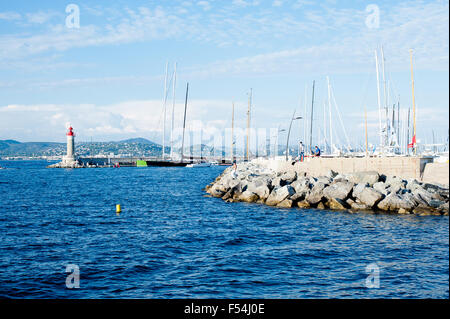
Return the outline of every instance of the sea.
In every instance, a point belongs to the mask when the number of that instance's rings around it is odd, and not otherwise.
[[[449,298],[449,216],[424,216],[343,212],[311,209],[280,209],[257,204],[227,203],[220,199],[208,197],[204,190],[226,167],[220,166],[201,168],[165,167],[76,169],[47,169],[47,161],[0,161],[0,183],[0,298],[145,298],[160,299],[183,298],[278,298],[288,299],[337,298]],[[116,213],[117,204],[121,205],[121,213]]]

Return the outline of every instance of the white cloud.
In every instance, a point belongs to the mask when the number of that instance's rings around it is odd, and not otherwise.
[[[97,140],[122,139],[132,137],[155,137],[160,138],[163,126],[162,105],[160,100],[132,100],[107,105],[87,104],[70,104],[64,105],[46,104],[24,105],[12,105],[0,106],[0,137],[37,141],[58,139],[63,140],[67,122],[71,123],[79,137],[85,140],[92,135]],[[187,127],[194,131],[205,130],[205,134],[217,134],[223,130],[226,125],[230,126],[231,116],[231,105],[229,101],[213,100],[193,100],[188,102]],[[181,128],[184,108],[184,102],[178,102],[176,106],[175,124],[176,128]],[[168,109],[166,127],[169,133],[171,113]],[[236,109],[245,109],[245,103],[236,103]],[[24,130],[25,127],[39,128],[29,132]]]
[[[272,6],[277,7],[279,7],[283,5],[283,2],[280,0],[274,0],[272,4]]]
[[[313,10],[305,13],[310,25],[304,24],[296,25],[287,20],[275,29],[286,33],[305,32],[313,25],[317,25],[319,30],[324,29],[338,36],[314,45],[303,45],[296,48],[270,52],[227,60],[217,61],[208,65],[193,66],[191,70],[195,75],[204,76],[211,76],[219,74],[262,74],[311,72],[318,73],[334,73],[373,72],[373,61],[374,51],[380,44],[384,44],[385,53],[389,67],[391,71],[402,71],[409,70],[409,49],[413,46],[415,53],[415,69],[420,70],[433,70],[448,71],[448,4],[437,4],[433,3],[428,5],[402,6],[383,15],[381,29],[374,31],[367,29],[364,24],[365,14],[364,10],[344,10],[328,9],[326,15],[321,15]],[[291,31],[282,27],[286,25],[290,25]]]
[[[203,8],[203,10],[207,11],[211,9],[210,3],[207,1],[199,1],[198,0],[197,5]]]
[[[232,3],[234,6],[239,7],[256,6],[257,6],[261,3],[257,0],[252,0],[254,1],[248,0],[233,0]]]
[[[245,7],[249,5],[245,0],[234,0],[232,1],[233,5],[243,7]]]
[[[158,7],[153,8],[141,7],[134,10],[129,8],[106,25],[82,25],[80,29],[67,29],[62,24],[51,26],[47,32],[31,35],[0,35],[0,57],[2,61],[25,59],[30,56],[46,52],[61,52],[74,48],[130,43],[163,39],[179,39],[215,45],[219,47],[242,46],[264,49],[267,58],[272,61],[276,52],[269,53],[274,47],[268,44],[274,41],[282,41],[287,44],[278,53],[295,52],[299,53],[279,58],[283,69],[291,59],[291,64],[300,63],[299,56],[303,60],[301,68],[313,61],[317,61],[316,52],[320,52],[327,59],[336,60],[333,56],[347,57],[351,60],[356,57],[357,62],[373,52],[375,46],[385,42],[386,51],[392,51],[398,60],[391,60],[392,65],[407,59],[407,49],[414,46],[418,57],[423,57],[421,65],[432,68],[446,68],[448,64],[448,2],[436,2],[428,3],[418,2],[393,6],[388,10],[381,9],[380,29],[370,30],[365,25],[366,13],[364,9],[333,8],[324,6],[312,7],[302,13],[303,18],[294,18],[289,11],[275,12],[261,7],[243,15],[224,6],[221,10],[196,11],[189,15],[177,5],[174,9]],[[234,6],[258,5],[258,1],[248,1],[240,0],[234,2]],[[197,1],[197,6],[210,9],[209,1]],[[45,21],[46,17],[39,18],[39,11],[34,21]],[[302,5],[309,5],[308,0],[298,2]],[[189,7],[188,3],[183,3],[182,7]],[[309,51],[309,55],[300,53]]]
[[[62,17],[63,15],[60,13],[53,11],[40,11],[32,13],[27,13],[25,16],[28,22],[28,23],[37,24],[43,24],[47,22],[51,19],[56,16],[58,16]]]
[[[15,12],[0,12],[0,20],[6,20],[10,21],[13,20],[17,20],[21,19],[21,15]]]
[[[298,0],[293,4],[293,8],[297,9],[301,8],[305,6],[313,5],[314,3],[314,1],[304,0]]]

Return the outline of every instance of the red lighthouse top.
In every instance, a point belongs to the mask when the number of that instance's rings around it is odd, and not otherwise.
[[[69,136],[74,136],[73,129],[71,126],[68,128],[68,131],[66,135]]]

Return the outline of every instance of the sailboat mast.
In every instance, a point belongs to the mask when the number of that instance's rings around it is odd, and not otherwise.
[[[247,121],[247,128],[246,147],[246,156],[247,162],[249,159],[249,145],[250,129],[250,125],[251,107],[252,91],[252,87],[250,90],[248,101]]]
[[[173,141],[174,121],[174,116],[175,102],[175,98],[176,78],[176,70],[177,64],[175,61],[174,68],[173,78],[172,97],[173,101],[172,102],[172,114],[171,125],[170,144],[170,158],[174,157],[173,156]]]
[[[302,126],[300,123],[299,128],[299,140],[303,142],[305,140],[302,140]],[[299,112],[301,115],[302,111],[301,109],[302,103],[302,99],[300,96],[299,101]],[[300,148],[298,148],[298,156],[300,156]],[[305,119],[306,122],[306,113],[305,116],[302,117]],[[306,125],[303,125],[303,129],[304,131],[304,126]]]
[[[434,154],[436,152],[435,139],[434,130],[432,130],[432,136],[433,150]]]
[[[409,143],[410,127],[410,107],[408,108],[407,123],[407,141],[406,145],[407,144]],[[409,149],[407,147],[407,153],[409,153]]]
[[[327,136],[326,119],[326,104],[324,100],[323,103],[323,133],[324,137],[323,142],[323,149],[325,152],[327,145]]]
[[[200,162],[202,162],[203,156],[202,144],[203,140],[203,125],[200,130]]]
[[[310,144],[310,151],[312,155],[312,141],[313,123],[313,118],[314,98],[315,80],[313,80],[312,95],[311,115],[310,132]]]
[[[232,104],[232,119],[231,136],[231,162],[235,161],[234,160],[234,101]]]
[[[166,62],[165,78],[164,85],[164,89],[163,108],[163,139],[162,156],[163,160],[165,157],[165,145],[166,125],[166,111],[167,91],[167,86],[168,66],[168,62]]]
[[[415,108],[415,104],[414,85],[413,66],[413,54],[412,56],[413,51],[414,50],[410,49],[410,55],[411,71],[412,91],[413,112],[413,145],[414,155],[416,155],[417,151],[416,144],[416,123]]]
[[[383,149],[383,145],[382,128],[381,120],[382,116],[381,109],[380,88],[379,71],[378,54],[376,50],[375,51],[375,56],[376,68],[377,88],[377,98],[379,113],[379,126],[380,144],[380,148]]]
[[[365,120],[365,137],[366,153],[366,158],[368,155],[368,137],[367,120],[367,111],[366,106],[364,106]]]
[[[332,127],[331,114],[331,88],[329,78],[327,75],[328,96],[328,100],[329,116],[330,135],[330,153],[333,153],[332,147],[333,143]]]
[[[305,121],[304,124],[303,137],[303,141],[305,144],[306,146],[307,136],[307,123],[308,125],[307,118],[307,84],[305,84],[304,104],[304,117]]]
[[[397,133],[398,131],[397,138],[397,142],[399,146],[400,144],[400,101],[399,103],[400,98],[400,96],[397,103]]]
[[[389,131],[389,116],[387,96],[386,82],[385,71],[385,60],[384,55],[383,46],[381,46],[381,58],[382,68],[383,86],[384,98],[384,102],[386,121],[385,126],[386,124],[385,137],[385,145],[388,145]]]
[[[186,115],[187,107],[188,95],[189,83],[187,83],[186,89],[185,106],[184,112],[183,129],[182,140],[181,157],[181,161],[183,161],[184,145],[185,130],[186,124]]]

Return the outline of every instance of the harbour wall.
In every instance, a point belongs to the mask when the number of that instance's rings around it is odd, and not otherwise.
[[[324,175],[330,170],[343,174],[365,171],[375,171],[381,175],[392,176],[396,176],[407,179],[413,178],[419,181],[431,183],[436,183],[449,186],[449,163],[433,163],[433,157],[372,157],[348,158],[306,157],[303,162],[295,162],[294,166],[291,161],[286,161],[284,157],[275,159],[257,159],[256,161],[265,166],[279,172],[284,171],[290,171],[294,170],[298,173],[306,172],[313,176],[320,176]]]

